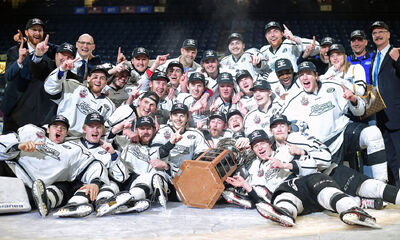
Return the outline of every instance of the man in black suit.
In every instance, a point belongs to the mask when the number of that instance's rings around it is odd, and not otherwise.
[[[370,78],[374,86],[377,86],[387,108],[377,113],[377,126],[381,129],[384,139],[387,155],[387,159],[389,170],[389,183],[395,185],[400,186],[399,174],[400,164],[400,100],[399,96],[400,88],[400,67],[399,48],[395,48],[390,45],[390,33],[388,25],[381,21],[376,21],[371,26],[370,31],[371,29],[372,38],[377,48],[377,52],[373,58],[372,66],[370,70]]]
[[[4,115],[4,132],[15,131],[17,126],[15,124],[10,118],[11,113],[27,88],[29,81],[31,77],[29,65],[31,60],[35,53],[36,45],[43,41],[44,37],[44,31],[45,25],[43,21],[37,18],[29,19],[25,28],[26,41],[22,36],[22,33],[18,30],[20,33],[20,44],[11,47],[7,52],[7,56],[5,78],[7,84],[6,86],[2,103],[0,107]],[[47,53],[54,56],[55,46],[51,44]]]

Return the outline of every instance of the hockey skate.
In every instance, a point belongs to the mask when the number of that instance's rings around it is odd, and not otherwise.
[[[278,223],[283,226],[287,227],[291,227],[295,225],[295,221],[293,217],[288,213],[287,213],[285,209],[278,207],[268,203],[262,202],[256,204],[257,211],[264,217]]]
[[[41,216],[44,217],[48,215],[50,211],[51,210],[46,191],[46,189],[45,185],[43,181],[39,179],[38,179],[32,183],[32,194],[36,205]]]
[[[152,183],[154,191],[154,195],[153,195],[158,201],[163,208],[166,209],[167,197],[167,192],[166,192],[168,187],[165,187],[166,185],[163,180],[161,176],[157,174],[156,174],[153,176]]]
[[[60,208],[57,212],[53,214],[54,216],[63,217],[70,217],[74,218],[81,217],[85,217],[91,214],[94,210],[92,204],[86,203],[80,204],[74,203],[70,203]]]
[[[150,207],[150,201],[146,199],[138,200],[130,199],[132,200],[130,200],[124,204],[118,207],[114,213],[117,214],[134,213],[138,213],[142,212],[146,210]]]
[[[372,209],[381,210],[384,206],[383,200],[379,198],[361,198],[360,201],[360,207],[363,209]]]
[[[376,223],[376,219],[360,208],[359,207],[355,207],[341,213],[340,215],[340,219],[345,223],[351,225],[359,225],[374,228],[381,228],[381,226]]]
[[[250,199],[249,197],[239,193],[233,189],[226,189],[228,190],[224,190],[222,193],[223,198],[229,203],[245,208],[254,208],[254,204],[253,203]]]
[[[96,208],[97,213],[96,216],[102,216],[111,213],[120,206],[124,204],[129,201],[132,197],[132,195],[128,192],[121,192],[119,193],[103,202],[104,203],[99,203],[97,207]]]
[[[253,186],[253,189],[262,200],[268,203],[271,203],[272,195],[272,194],[265,186],[259,185],[255,185],[257,186]]]

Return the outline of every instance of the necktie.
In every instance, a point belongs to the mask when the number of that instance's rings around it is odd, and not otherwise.
[[[85,75],[86,64],[86,61],[82,59],[82,60],[79,61],[82,63],[82,64],[80,68],[80,75],[83,79]]]
[[[380,63],[381,53],[382,52],[378,51],[378,55],[377,55],[375,67],[374,72],[373,86],[376,86],[377,82],[377,81],[379,70]]]

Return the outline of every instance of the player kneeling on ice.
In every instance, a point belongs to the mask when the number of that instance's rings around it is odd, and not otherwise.
[[[18,129],[18,134],[12,133],[0,136],[0,141],[2,156],[9,157],[3,160],[15,159],[19,161],[9,161],[7,162],[10,169],[16,169],[12,172],[24,182],[26,186],[31,187],[33,198],[41,215],[45,216],[49,214],[50,210],[63,204],[64,200],[68,198],[70,190],[76,182],[80,182],[89,186],[109,181],[101,163],[95,159],[92,155],[73,142],[63,142],[68,133],[69,124],[68,119],[61,115],[57,115],[50,123],[46,131],[42,128],[28,124]],[[91,209],[90,205],[83,206],[75,206],[84,209]],[[88,194],[94,194],[93,190],[89,190]]]
[[[256,203],[256,208],[261,215],[266,218],[279,223],[284,226],[294,226],[297,215],[321,211],[325,209],[338,212],[342,221],[348,224],[353,224],[371,227],[379,227],[374,218],[360,208],[357,202],[340,190],[336,182],[327,175],[320,173],[304,174],[308,171],[315,170],[316,164],[311,156],[302,159],[287,158],[291,154],[281,152],[277,153],[273,153],[271,140],[263,130],[255,130],[249,136],[252,148],[258,158],[253,163],[249,171],[250,175],[247,180],[240,176],[229,177],[226,181],[236,187],[242,187]],[[263,201],[256,193],[253,186],[262,185],[273,192],[271,202]],[[312,160],[314,163],[314,167],[312,165]]]
[[[109,170],[112,179],[116,180],[121,192],[109,199],[103,204],[98,207],[96,215],[100,216],[121,211],[129,211],[136,212],[143,211],[143,208],[139,208],[135,207],[135,201],[146,199],[157,199],[160,204],[165,208],[167,199],[168,186],[167,182],[168,176],[166,172],[170,169],[169,163],[159,159],[166,158],[176,142],[180,140],[181,136],[177,134],[172,137],[170,142],[164,145],[157,145],[152,143],[153,138],[157,130],[153,119],[148,116],[138,117],[136,124],[136,130],[139,140],[138,144],[133,143],[125,136],[117,136],[116,141],[122,149],[120,156],[111,166]],[[128,124],[124,121],[113,128],[121,131],[127,127],[131,127],[133,124]]]

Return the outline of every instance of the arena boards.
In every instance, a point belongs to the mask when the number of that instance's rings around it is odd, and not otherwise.
[[[369,229],[361,227],[349,226],[340,221],[337,214],[325,212],[298,217],[296,226],[292,228],[285,228],[262,217],[254,210],[246,210],[224,205],[215,205],[213,209],[200,209],[188,207],[180,203],[169,202],[166,211],[158,205],[152,206],[148,211],[138,214],[111,216],[97,218],[93,215],[79,219],[60,219],[51,215],[42,219],[37,212],[7,215],[0,215],[0,239],[161,239],[165,240],[192,239],[213,240],[218,239],[241,239],[325,239],[334,240],[357,239],[367,240],[388,239],[399,239],[400,227],[400,206],[390,205],[383,210],[368,210],[368,212],[377,218],[377,222],[384,228],[380,229]]]

